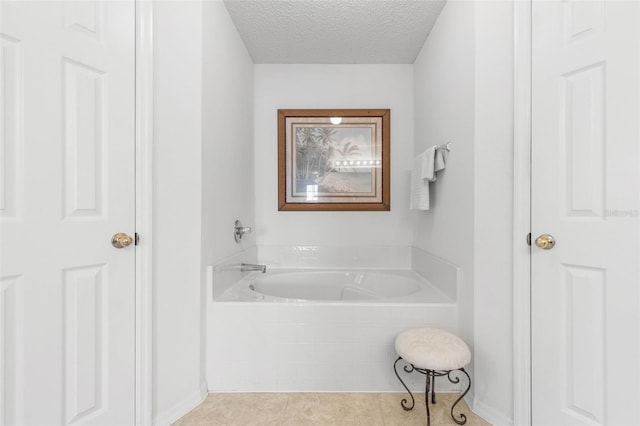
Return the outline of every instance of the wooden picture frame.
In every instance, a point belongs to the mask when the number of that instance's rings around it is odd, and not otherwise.
[[[390,109],[279,109],[278,117],[278,211],[390,211]]]

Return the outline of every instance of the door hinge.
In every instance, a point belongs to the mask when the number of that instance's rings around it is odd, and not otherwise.
[[[138,233],[136,231],[135,236],[135,245],[138,245],[140,240],[140,237]]]
[[[526,242],[528,246],[531,246],[531,235],[533,234],[529,233],[528,233],[526,237]],[[137,235],[136,233],[136,237],[137,239]],[[137,242],[136,243],[137,245]]]

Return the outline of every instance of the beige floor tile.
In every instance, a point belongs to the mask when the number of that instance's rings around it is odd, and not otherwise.
[[[414,394],[415,402],[415,406],[411,411],[406,411],[401,407],[400,403],[403,398],[408,400],[406,405],[411,406],[411,399],[407,393],[397,393],[395,394],[379,394],[380,403],[383,415],[385,426],[414,426],[427,424],[424,393]],[[459,394],[442,393],[436,395],[436,404],[430,404],[431,426],[450,425],[457,425],[451,417],[451,407],[455,401],[459,396]],[[454,412],[457,419],[461,420],[460,413],[464,414],[467,418],[466,426],[488,426],[489,424],[472,412],[464,401],[460,401]]]
[[[281,424],[286,408],[288,395],[280,393],[235,393],[233,394],[210,394],[201,405],[176,422],[173,426],[243,426],[247,425],[256,426],[269,426]]]
[[[412,401],[407,393],[386,393],[382,394],[378,394],[378,397],[385,426],[422,426],[427,424],[426,419],[426,415],[424,399],[424,394],[414,394],[415,404],[412,410],[406,411],[402,408],[401,403],[402,399],[406,400],[406,406],[412,406]]]
[[[406,393],[234,393],[232,394],[211,394],[196,408],[175,423],[174,426],[423,426],[427,424],[424,398],[424,394],[415,394],[415,407],[410,411],[403,410],[399,402],[404,398],[410,398]],[[451,407],[459,394],[437,394],[437,403],[431,406],[431,426],[455,425],[450,415]],[[465,402],[461,401],[456,408],[456,416],[463,412],[467,417],[466,426],[488,426],[489,424],[469,410]]]
[[[354,426],[384,426],[376,394],[364,393],[298,393],[290,395],[282,426],[330,425],[335,426],[349,425]]]

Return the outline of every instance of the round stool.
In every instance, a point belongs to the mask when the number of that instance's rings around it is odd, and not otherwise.
[[[426,376],[426,382],[425,399],[427,415],[427,424],[430,424],[429,394],[431,391],[431,403],[435,404],[435,377],[447,376],[450,382],[455,384],[460,382],[460,378],[454,375],[460,372],[467,376],[468,384],[466,390],[454,403],[451,409],[451,416],[457,424],[462,425],[466,423],[467,418],[462,412],[459,416],[459,420],[454,414],[454,408],[469,391],[471,384],[469,374],[463,369],[471,361],[471,353],[464,341],[457,336],[441,329],[422,327],[407,330],[399,334],[395,341],[395,350],[399,356],[394,364],[394,372],[411,397],[411,406],[406,399],[402,399],[401,405],[404,410],[408,411],[414,409],[415,403],[413,395],[398,373],[397,367],[398,361],[403,360],[410,365],[404,365],[404,371],[408,373],[416,371]]]

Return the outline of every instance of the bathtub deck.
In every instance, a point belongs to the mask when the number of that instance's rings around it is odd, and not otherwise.
[[[421,277],[411,270],[382,270],[363,269],[356,271],[360,272],[376,274],[381,272],[392,275],[396,274],[403,279],[410,278],[416,282],[420,287],[420,291],[410,295],[377,299],[347,300],[319,299],[313,300],[278,297],[273,297],[254,292],[249,289],[250,284],[254,278],[261,278],[260,274],[254,273],[232,286],[215,299],[215,302],[241,302],[310,303],[347,303],[351,304],[358,303],[366,304],[375,303],[406,303],[439,304],[450,305],[456,302],[435,285]],[[276,269],[269,272],[275,276],[280,274],[295,273],[300,273],[299,269]],[[353,272],[354,270],[337,270],[335,271]]]

